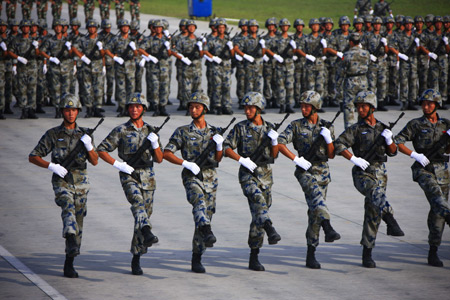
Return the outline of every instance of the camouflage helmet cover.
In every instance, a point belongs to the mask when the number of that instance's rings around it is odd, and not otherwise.
[[[197,25],[194,20],[190,19],[188,21],[187,19],[186,26],[194,25],[197,29]]]
[[[86,28],[88,29],[90,27],[94,27],[98,28],[98,23],[97,21],[93,19],[89,19],[86,23]]]
[[[5,20],[1,19],[0,20],[0,26],[8,26],[7,22]]]
[[[188,107],[190,103],[198,103],[202,104],[207,108],[205,109],[209,110],[210,101],[208,96],[203,92],[194,92],[189,98],[188,102],[187,100]]]
[[[31,26],[32,22],[31,24],[31,20],[26,19],[22,19],[20,23],[20,27],[27,26]]]
[[[306,26],[305,25],[305,24],[303,20],[299,18],[295,20],[294,23],[294,27],[296,27],[300,25]]]
[[[110,20],[106,19],[103,19],[101,23],[101,27],[104,29],[107,28],[111,28],[112,24],[111,24]]]
[[[383,21],[381,17],[377,16],[373,18],[372,24],[383,24]]]
[[[215,26],[218,24],[216,23],[218,19],[217,18],[213,18],[211,19],[210,19],[209,23],[209,27],[214,26]]]
[[[320,26],[320,22],[318,18],[311,18],[309,21],[309,26],[311,26],[315,24],[319,24]]]
[[[320,94],[315,91],[313,91],[309,90],[311,91],[306,91],[302,93],[300,100],[300,103],[304,103],[312,105],[316,110],[317,110],[321,109],[322,101],[321,103],[321,98]]]
[[[169,22],[165,19],[161,19],[162,25],[163,23],[164,30],[168,30],[170,26]]]
[[[70,26],[81,26],[81,22],[76,18],[72,18],[70,21]]]
[[[353,20],[353,25],[358,24],[358,23],[362,24],[364,23],[364,19],[362,17],[358,17]]]
[[[433,22],[435,23],[439,22],[443,22],[443,20],[442,16],[435,16]]]
[[[187,19],[181,19],[179,23],[179,27],[184,26],[186,26],[187,22]]]
[[[348,16],[342,16],[339,20],[339,26],[344,25],[349,25],[351,24],[350,20]]]
[[[324,24],[329,23],[334,24],[333,19],[329,17],[325,17],[323,20],[322,24]]]
[[[227,26],[227,24],[226,19],[222,18],[218,18],[216,21],[216,26],[222,25]]]
[[[69,94],[64,95],[60,103],[60,109],[69,108],[75,108],[81,111],[82,107],[81,103],[78,97],[72,94],[68,93]]]
[[[13,19],[9,21],[9,26],[18,26],[20,25],[20,21],[17,19]]]
[[[119,28],[125,26],[130,26],[130,24],[128,20],[124,19],[120,19],[119,21],[118,19],[118,26]]]
[[[164,25],[162,21],[163,20],[157,19],[156,20],[152,20],[152,26],[156,28],[157,27],[164,27]]]
[[[240,19],[238,25],[240,27],[249,25],[248,24],[248,19]]]
[[[441,107],[442,105],[442,98],[440,92],[433,89],[426,89],[419,99],[419,103],[420,103],[425,100],[430,101],[437,102],[438,106]]]
[[[272,25],[277,26],[277,19],[274,17],[270,17],[272,18],[268,18],[265,23],[265,24],[266,29],[269,25]]]
[[[416,17],[415,15],[414,22],[424,22],[424,18],[422,16],[418,15]]]
[[[141,104],[146,110],[148,107],[148,103],[144,95],[140,93],[136,92],[135,91],[127,100],[125,104],[126,109],[128,109],[128,106],[134,104]]]
[[[409,23],[413,24],[414,22],[413,18],[409,16],[405,16],[403,20],[403,24],[407,24]]]
[[[375,94],[371,91],[360,91],[356,96],[354,102],[355,104],[360,103],[364,103],[368,104],[372,106],[376,109],[377,107],[377,98]]]
[[[259,27],[259,24],[256,19],[251,19],[249,20],[247,25],[250,27],[251,26],[255,26]]]
[[[139,30],[140,28],[139,22],[137,20],[133,20],[130,24],[130,29],[133,30]]]
[[[425,22],[433,22],[434,20],[434,15],[432,14],[427,14],[425,17]]]
[[[291,25],[290,21],[286,18],[282,18],[279,23],[280,28],[282,26],[287,26],[285,25],[290,26],[291,26]]]
[[[242,100],[241,104],[244,106],[255,106],[262,110],[263,110],[266,104],[266,101],[262,94],[257,92],[250,92],[246,94],[245,94]]]

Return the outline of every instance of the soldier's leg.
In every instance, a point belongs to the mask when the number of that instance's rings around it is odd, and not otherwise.
[[[408,96],[410,100],[411,103],[416,104],[417,104],[418,94],[418,80],[417,65],[417,61],[415,61],[410,64],[411,68],[410,72],[408,76],[409,79],[408,84],[409,84],[408,91]]]
[[[410,69],[409,63],[405,62],[401,62],[399,73],[400,71],[400,100],[402,103],[402,109],[406,109],[406,106],[408,102],[409,86],[409,82],[408,84],[409,79],[408,76],[411,70]]]
[[[78,189],[74,194],[74,195],[75,216],[77,227],[78,225],[78,229],[75,235],[78,247],[78,252],[80,251],[82,239],[83,229],[83,222],[84,218],[87,214],[87,197],[88,191],[85,189]]]
[[[125,103],[127,95],[126,94],[125,84],[126,76],[125,68],[122,66],[117,65],[114,69],[115,71],[115,100],[122,112],[124,112],[125,108]]]
[[[3,113],[5,106],[5,77],[6,65],[4,61],[0,61],[0,119],[4,119],[4,117]]]
[[[28,63],[31,65],[27,68],[28,79],[27,88],[27,102],[26,107],[33,110],[33,114],[34,116],[34,111],[36,108],[36,100],[37,78],[37,66],[36,61]]]
[[[387,111],[387,108],[383,107],[385,106],[385,100],[387,93],[387,62],[382,60],[379,63],[377,75],[377,93],[376,93],[379,106],[381,111]]]
[[[231,77],[232,73],[231,62],[230,60],[223,62],[222,73],[221,100],[222,107],[228,110],[232,113],[232,104],[230,92],[231,90]]]
[[[95,111],[93,116],[100,117],[100,113],[99,110],[102,106],[103,102],[103,86],[104,86],[102,73],[99,68],[92,73],[92,81],[93,101],[93,106]]]
[[[140,67],[139,65],[139,61],[137,61],[136,64],[135,84],[135,91],[141,93],[142,93],[142,80],[144,68]]]
[[[211,90],[212,94],[211,103],[211,112],[214,113],[221,114],[222,112],[222,105],[221,101],[222,97],[222,66],[218,65],[219,66],[212,66],[211,68],[212,70],[209,81],[211,82],[210,85]]]
[[[76,1],[70,1],[72,2],[68,4],[69,14],[69,16],[70,20],[74,18],[77,18],[78,4],[78,2]]]
[[[363,225],[362,238],[360,244],[370,249],[374,248],[377,234],[379,226],[381,222],[381,215],[379,212],[378,208],[374,207],[371,203],[365,201],[364,210],[364,220]]]
[[[299,108],[300,107],[300,103],[301,89],[301,78],[302,74],[301,73],[302,71],[299,65],[300,64],[296,62],[295,64],[294,79],[294,94],[295,108]]]
[[[445,56],[441,56],[443,57],[439,57],[439,90],[441,94],[442,99],[442,103],[445,104],[447,101],[447,87],[448,81],[447,83],[448,77],[448,66],[449,68],[447,57]]]
[[[237,86],[236,89],[236,94],[239,101],[240,102],[243,98],[245,94],[245,82],[246,74],[244,64],[243,62],[237,62],[236,67],[236,75],[235,73]]]
[[[438,184],[435,175],[429,176],[428,171],[427,174],[422,174],[416,177],[414,177],[414,181],[418,182],[419,186],[421,187],[424,192],[432,210],[434,214],[438,215],[445,218],[446,216],[450,215],[450,207],[448,203],[448,184],[446,188],[445,185]]]
[[[267,102],[268,101],[272,98],[271,82],[272,78],[272,62],[270,61],[266,62],[264,62],[263,67],[263,78],[264,82],[263,91],[263,95]]]
[[[419,55],[418,62],[418,68],[419,90],[419,96],[423,94],[423,93],[428,87],[427,78],[428,80],[428,73],[429,63],[428,56],[424,55]]]
[[[286,77],[285,82],[286,98],[286,102],[285,102],[289,107],[294,105],[294,72],[295,68],[293,63],[291,61],[290,63],[286,63]]]
[[[135,68],[134,61],[132,60],[127,63],[123,64],[125,65],[125,72],[126,72],[125,76],[126,92],[126,96],[125,100],[132,95],[135,91],[135,82],[136,84],[135,77]]]
[[[286,90],[285,86],[286,76],[286,69],[284,65],[284,64],[277,63],[276,69],[275,70],[277,81],[277,102],[280,106],[280,113],[284,113],[285,111],[286,99]]]
[[[114,90],[115,75],[114,66],[113,64],[106,64],[106,95],[108,100],[112,98]]]
[[[59,185],[56,181],[53,184],[53,188],[55,196],[55,202],[61,209],[61,217],[63,225],[62,237],[66,239],[66,254],[73,256],[79,255],[79,248],[78,244],[74,245],[70,244],[67,238],[71,235],[78,236],[79,234],[79,228],[77,220],[77,215],[74,197],[75,197],[75,190],[70,189]]]
[[[16,8],[17,4],[16,1],[18,0],[9,0],[11,1],[7,2],[7,15],[8,21],[15,19],[16,15]]]
[[[169,100],[170,88],[170,60],[162,60],[159,64],[159,86],[160,84],[159,93],[159,104],[163,107],[164,107],[168,104]]]
[[[27,94],[28,82],[28,78],[26,70],[26,66],[20,67],[18,65],[17,75],[15,76],[18,83],[18,94],[16,99],[19,107],[22,111],[22,116],[21,114],[20,119],[26,119],[28,118],[27,107]]]

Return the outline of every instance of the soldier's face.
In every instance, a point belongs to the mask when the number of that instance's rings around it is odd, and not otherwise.
[[[257,32],[258,30],[258,26],[251,26],[249,27],[250,33],[252,33],[253,34]]]
[[[247,32],[248,30],[248,26],[246,25],[245,25],[241,26],[242,33],[243,32]]]
[[[23,26],[22,25],[21,30],[24,34],[28,34],[30,31],[30,26]]]
[[[258,108],[256,106],[252,105],[247,105],[245,106],[244,107],[244,112],[247,118],[247,120],[253,120],[256,116],[256,115]]]
[[[409,23],[405,24],[405,30],[407,31],[411,31],[413,26],[413,24],[412,23]]]
[[[163,27],[155,27],[155,31],[157,35],[158,33],[158,35],[162,33],[163,31]]]
[[[33,33],[36,33],[38,29],[38,26],[34,25],[30,27],[32,28],[29,30]]]
[[[269,32],[275,31],[275,25],[271,24],[270,26],[269,24],[267,28]]]
[[[432,101],[424,100],[421,104],[422,110],[425,115],[429,115],[433,113],[435,113],[434,112],[436,108],[436,102]]]
[[[375,31],[380,31],[381,29],[381,24],[377,24],[379,23],[373,25]]]
[[[394,24],[395,23],[390,22],[388,23],[386,23],[386,29],[389,31],[393,28]]]
[[[304,27],[303,25],[298,25],[297,24],[296,29],[298,32],[302,32]]]
[[[415,25],[416,29],[421,30],[423,27],[424,23],[422,22],[416,22]]]
[[[357,31],[361,31],[363,26],[363,24],[362,23],[358,23],[354,25],[354,27],[356,30]]]
[[[290,26],[288,25],[283,25],[279,28],[281,28],[282,32],[287,32],[288,31]]]
[[[97,27],[93,26],[90,26],[88,29],[89,33],[92,34],[96,33],[97,31]]]
[[[55,33],[59,34],[60,33],[62,32],[62,26],[60,25],[56,25],[54,28]]]
[[[340,26],[341,30],[344,32],[348,32],[349,28],[350,25],[346,24],[344,24]]]
[[[102,29],[107,33],[110,33],[111,31],[111,27],[106,28]]]
[[[333,24],[331,23],[326,23],[325,26],[325,30],[327,31],[331,31],[333,27]]]
[[[76,108],[64,108],[62,111],[63,117],[66,123],[72,124],[75,122],[79,112],[80,111]]]
[[[125,34],[129,32],[130,27],[128,26],[122,26],[120,29],[123,34]]]
[[[442,27],[443,23],[441,22],[436,22],[434,25],[436,29],[436,30],[440,30]]]
[[[313,33],[314,32],[318,32],[320,27],[320,25],[318,24],[312,24],[310,27]]]
[[[301,110],[303,117],[307,118],[310,117],[313,109],[313,106],[311,104],[305,103],[301,103]]]
[[[217,28],[218,33],[221,35],[225,33],[226,26],[224,25],[219,25]]]
[[[450,28],[450,22],[445,22],[444,25],[444,27],[446,30]]]
[[[363,119],[367,117],[369,114],[371,109],[372,109],[371,105],[370,105],[366,103],[357,103],[356,106],[357,111],[359,116]]]
[[[196,28],[196,26],[194,25],[189,25],[188,28],[188,32],[191,34],[195,32]]]
[[[205,109],[203,104],[197,103],[190,103],[189,106],[189,112],[192,119],[196,119],[200,118],[203,114],[204,109]]]
[[[7,26],[6,25],[2,25],[1,27],[0,25],[0,33],[2,33],[2,34],[6,32],[7,28]]]
[[[11,29],[12,31],[13,32],[17,32],[19,28],[20,27],[15,25],[14,26],[13,25]]]
[[[128,110],[130,117],[132,120],[136,120],[140,118],[142,116],[144,109],[143,105],[139,104],[130,104],[132,105],[128,105]]]
[[[73,31],[78,31],[79,27],[78,25],[73,25],[72,28]]]

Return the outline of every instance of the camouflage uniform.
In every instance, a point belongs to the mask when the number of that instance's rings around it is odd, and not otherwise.
[[[78,1],[76,0],[68,0],[68,1],[69,19],[71,20],[75,18],[77,18],[78,8]]]
[[[33,6],[34,0],[22,0],[22,14],[23,18],[22,19],[26,20],[31,19],[31,13]]]
[[[8,49],[5,51],[0,47],[0,115],[4,116],[3,115],[3,111],[5,107],[6,93],[6,78],[7,58],[6,56]],[[5,43],[8,48],[7,41],[7,36],[6,38],[0,35],[0,43],[3,42]],[[4,23],[1,19],[0,22]]]
[[[130,12],[132,21],[137,21],[139,25],[140,23],[140,0],[130,0]]]
[[[104,95],[106,95],[107,99],[110,100],[113,94],[114,90],[115,70],[114,72],[114,60],[109,56],[105,54],[106,77],[106,92],[103,92]],[[103,43],[104,47],[110,43],[115,36],[111,32],[107,33],[104,29],[98,35],[98,39]],[[112,27],[109,20],[102,20],[102,27],[103,29]]]
[[[373,15],[376,16],[383,17],[387,15],[388,14],[392,14],[392,11],[390,7],[390,3],[389,3],[385,1],[383,3],[379,2],[375,3],[374,7],[374,11]]]
[[[48,96],[48,87],[46,77],[46,75],[43,70],[44,62],[45,58],[41,56],[40,55],[37,59],[37,85],[36,94],[37,98],[36,102],[38,107],[40,105],[42,108],[46,103],[46,99]],[[39,37],[39,41],[40,45],[44,45],[46,38],[47,40],[50,36],[48,34],[45,36],[40,35]],[[46,28],[46,24],[40,23],[40,27],[45,26],[45,30]]]
[[[94,12],[95,8],[95,5],[94,0],[85,0],[84,6],[85,22],[86,23],[89,21],[87,20],[93,19]]]
[[[290,37],[285,38],[280,34],[276,39],[273,44],[274,45],[273,52],[279,55],[283,58],[283,64],[275,60],[276,84],[277,102],[281,107],[294,106],[294,70],[295,68],[293,59],[294,49],[289,43],[294,40]]]
[[[16,15],[17,0],[9,0],[11,1],[7,2],[6,9],[7,18],[8,22],[15,19]]]
[[[122,19],[124,19],[124,3],[127,1],[125,0],[116,0],[115,2],[116,20],[116,24],[118,24],[118,21]]]
[[[52,11],[53,20],[59,19],[61,18],[62,4],[62,0],[54,0],[51,5]]]
[[[102,21],[106,19],[107,20],[109,20],[110,16],[110,10],[111,6],[110,4],[110,0],[99,0],[99,8]]]
[[[427,88],[427,82],[429,62],[429,58],[427,54],[421,51],[420,50],[418,54],[417,52],[417,60],[418,86],[418,95],[422,95],[423,93]],[[420,34],[419,34],[416,29],[415,34],[415,35],[419,38],[421,45],[425,39],[426,41],[426,33],[424,29]],[[417,22],[424,22],[424,20],[422,16],[416,16],[414,19],[417,28]]]
[[[83,104],[83,105],[86,103],[84,103],[86,95],[85,87],[83,85],[83,68],[85,64],[79,59],[79,57],[74,55],[74,61],[76,64],[77,71],[75,75],[72,75],[77,78],[76,82],[75,80],[71,82],[70,93],[75,95],[76,83],[78,83],[79,91],[79,97]],[[68,35],[68,39],[72,44],[73,45],[77,45],[80,41],[82,38],[82,36],[80,32],[76,32],[72,30]],[[81,28],[81,22],[77,19],[72,19],[70,22],[70,26],[77,25]]]
[[[263,95],[265,99],[267,99],[268,103],[272,103],[273,104],[270,106],[277,107],[276,90],[276,86],[275,77],[276,79],[275,70],[275,60],[270,56],[266,55],[263,59]],[[261,38],[264,39],[266,48],[273,49],[275,40],[277,36],[275,32],[273,32],[273,36],[270,35],[270,31]],[[268,18],[265,24],[267,29],[269,25],[274,25],[276,31],[277,22],[276,18]],[[294,36],[291,37],[294,39]]]
[[[47,19],[48,1],[46,0],[39,0],[37,3],[37,13],[38,19],[42,19],[45,20]]]
[[[333,101],[336,97],[336,56],[332,54],[326,53],[325,68],[324,92],[322,96],[327,106],[332,99]],[[334,50],[334,41],[335,37],[331,31],[328,35],[326,32],[323,34],[323,38],[327,41],[327,47]],[[330,18],[326,18],[325,21],[332,21]],[[334,24],[331,22],[330,23]]]
[[[180,106],[183,98],[182,93],[182,83],[181,85],[182,79],[181,66],[183,63],[178,59],[176,59],[175,64],[176,71],[177,89],[177,98],[180,102]],[[173,36],[170,42],[171,42],[171,50],[175,47],[179,40],[185,38],[180,32],[178,35]],[[186,109],[185,106],[184,109]]]
[[[239,61],[234,58],[233,57],[236,70],[235,74],[236,80],[236,93],[238,100],[239,104],[245,94],[245,82],[246,74],[244,64],[246,63],[243,61]],[[242,32],[232,38],[232,40],[234,45],[239,45],[245,43],[245,38],[246,40],[248,36],[243,35]]]
[[[11,105],[13,98],[13,96],[18,97],[17,92],[17,77],[13,75],[12,70],[13,64],[13,60],[9,55],[6,59],[5,88],[5,107],[9,107]],[[9,48],[12,42],[15,38],[19,36],[19,34],[14,35],[10,33],[8,33],[7,41],[5,42],[8,48]],[[19,22],[16,20],[12,20],[11,23],[19,25]]]
[[[213,72],[212,67],[213,63],[206,59],[205,62],[206,71],[207,89],[207,94],[209,99],[210,97],[211,101],[211,109],[214,109],[215,106],[215,102],[213,100],[213,87],[212,89],[213,83]],[[203,43],[203,46],[206,46],[210,41],[215,39],[217,35],[217,31],[215,36],[212,33],[208,34],[205,38],[206,40],[207,41]],[[216,19],[211,19],[209,27],[216,26]]]
[[[382,146],[377,146],[376,152],[377,156],[364,171],[356,165],[352,169],[352,175],[355,188],[366,197],[364,206],[365,210],[362,237],[360,244],[368,248],[374,248],[376,237],[380,223],[384,214],[393,214],[393,210],[386,198],[387,174],[386,168],[384,163],[387,159],[386,154],[386,146],[384,142]],[[336,155],[351,147],[356,157],[363,157],[373,146],[375,140],[387,126],[377,120],[374,127],[370,126],[363,120],[347,128],[338,138],[334,143]],[[396,153],[387,155],[392,156],[396,155]]]
[[[131,244],[130,252],[134,255],[141,255],[147,253],[147,247],[143,245],[144,239],[141,230],[145,225],[151,227],[150,219],[153,209],[154,192],[156,188],[155,173],[153,167],[153,160],[151,150],[146,150],[143,154],[141,159],[143,163],[140,167],[135,168],[139,181],[124,172],[119,172],[120,181],[126,197],[131,206],[130,209],[134,218],[134,232]],[[154,132],[155,128],[145,122],[143,127],[138,130],[130,120],[124,124],[120,125],[113,129],[97,148],[98,151],[107,152],[112,152],[117,148],[119,157],[124,161],[129,161],[146,139],[150,132]],[[161,147],[160,141],[158,141],[160,146]]]
[[[252,91],[260,93],[262,92],[263,83],[262,79],[263,63],[262,56],[263,58],[263,51],[259,42],[262,38],[258,36],[255,38],[249,34],[245,39],[240,39],[237,43],[241,51],[253,57],[255,62],[250,62],[244,59],[243,64],[244,62],[245,78],[245,93]]]
[[[135,56],[134,59],[136,71],[135,72],[135,92],[137,92],[141,93],[142,91],[142,79],[144,72],[144,68],[140,68],[139,62],[143,58],[139,56]],[[130,24],[130,33],[129,33],[132,39],[135,42],[137,49],[140,42],[141,42],[143,38],[143,33],[142,35],[139,31],[139,25],[137,21],[132,21]]]
[[[315,91],[323,96],[325,80],[325,66],[323,58],[323,47],[321,43],[322,36],[320,33],[316,38],[312,33],[305,36],[304,43],[301,48],[303,48],[305,53],[313,56],[317,59],[313,62],[307,59],[305,64],[306,74],[306,89]]]
[[[295,107],[299,107],[299,103],[302,92],[306,90],[306,75],[305,77],[306,72],[305,68],[306,62],[306,58],[302,56],[297,56],[297,58],[294,62],[294,93]],[[303,47],[304,43],[305,34],[302,33],[302,35],[300,38],[297,34],[291,35],[292,39],[296,42],[297,49],[304,51]]]
[[[372,8],[371,0],[357,0],[355,7],[355,15],[357,12],[358,16],[364,16],[369,15]]]
[[[336,59],[336,67],[335,65],[336,73],[336,99],[339,104],[343,103],[344,99],[344,81],[346,73],[344,69],[344,63],[343,59]],[[334,50],[344,53],[349,50],[349,39],[350,33],[345,34],[339,29],[333,32],[334,36],[331,46]],[[338,24],[350,24],[349,18],[341,18]]]

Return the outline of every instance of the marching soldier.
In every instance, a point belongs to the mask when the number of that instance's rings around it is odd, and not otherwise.
[[[417,96],[422,95],[424,91],[428,88],[427,83],[429,63],[429,56],[424,52],[420,50],[416,53],[417,57],[418,89]],[[424,22],[424,18],[421,16],[415,16],[414,21],[414,34],[419,40],[419,44],[426,40],[425,33],[423,29]]]
[[[102,24],[104,20],[109,20],[110,18],[110,11],[111,7],[110,0],[98,0],[99,4],[100,16],[101,16]]]
[[[116,20],[116,25],[119,26],[120,20],[124,19],[124,14],[125,12],[124,7],[124,3],[127,1],[125,0],[114,0],[115,2]]]
[[[373,15],[376,16],[383,18],[384,17],[387,15],[388,15],[391,17],[393,17],[393,13],[391,8],[390,7],[390,3],[389,3],[384,0],[379,0],[374,6],[374,11]]]
[[[31,14],[33,6],[34,0],[23,0],[21,1],[22,7],[21,5],[22,13],[22,19],[26,20],[30,20],[31,18]]]
[[[69,13],[69,18],[70,20],[75,19],[77,18],[78,8],[78,0],[67,0]]]
[[[48,1],[49,0],[38,0],[36,1],[37,11],[37,15],[39,20],[42,19],[46,20],[47,19]]]
[[[179,61],[181,60],[176,59],[175,64],[176,71],[177,89],[177,99],[179,100],[180,104],[180,105],[177,110],[179,111],[182,110],[186,110],[187,108],[182,106],[182,96],[183,98],[182,86],[181,81],[182,83],[182,71],[181,69],[183,62]],[[179,23],[179,29],[180,33],[172,37],[170,43],[171,41],[171,49],[174,49],[179,40],[186,37],[188,34],[186,26],[187,22],[187,19],[181,19]]]
[[[139,62],[140,64],[141,58],[140,60],[139,56],[135,56],[134,59],[136,68],[135,77],[135,92],[141,93],[142,91],[142,80],[144,69],[140,67]],[[142,35],[144,34],[139,32],[140,26],[138,21],[134,20],[130,22],[130,35],[132,39],[135,43],[137,46],[142,40]]]
[[[295,103],[294,108],[300,108],[300,102],[301,95],[306,89],[306,80],[305,75],[306,71],[305,69],[306,57],[294,55],[293,60],[294,58],[294,65],[295,69],[294,76],[294,99]],[[303,50],[304,44],[304,40],[306,36],[303,31],[305,24],[302,19],[296,19],[293,25],[296,30],[292,37],[296,43],[297,49]]]
[[[275,70],[275,60],[271,57],[266,54],[263,58],[263,83],[264,81],[263,89],[263,95],[266,100],[267,98],[267,108],[280,108],[277,102],[276,91],[276,86],[275,77],[276,79]],[[276,33],[278,24],[277,23],[277,19],[273,17],[266,19],[265,26],[268,31],[262,38],[264,39],[266,48],[271,49],[274,47],[275,38],[277,37]],[[294,82],[294,92],[295,90],[295,80]]]
[[[52,1],[51,2],[51,6],[53,19],[53,23],[55,20],[59,20],[61,18],[62,6],[62,0],[54,0]]]
[[[245,79],[246,75],[243,57],[236,53],[235,49],[235,55],[234,59],[236,70],[235,74],[236,80],[236,94],[238,99],[238,103],[240,104],[246,92]],[[249,35],[248,30],[248,19],[240,19],[238,25],[241,30],[241,32],[235,36],[232,40],[234,46],[245,43],[245,41]]]
[[[94,15],[95,5],[94,0],[83,0],[84,2],[84,9],[85,19],[85,23],[88,23],[88,20],[93,19]]]
[[[395,85],[395,77],[399,67],[399,59],[395,52],[395,48],[390,47],[390,45],[395,46],[397,36],[393,29],[395,21],[391,16],[386,17],[384,22],[386,30],[383,34],[387,40],[388,45],[389,49],[387,60],[388,68],[388,76],[387,80],[388,84],[387,89],[387,98],[386,105],[400,105],[396,101],[398,98],[398,90]]]
[[[103,100],[107,106],[114,106],[114,103],[112,101],[112,97],[114,90],[114,77],[115,79],[114,72],[115,74],[114,67],[114,60],[110,56],[104,55],[105,61],[106,73],[105,78],[106,76],[106,93],[103,86],[103,95],[106,96],[106,102]],[[114,36],[111,32],[111,22],[107,19],[102,19],[101,25],[102,31],[98,34],[98,38],[102,43],[102,45],[107,45],[113,40]]]
[[[213,76],[213,72],[212,67],[213,61],[210,61],[209,56],[205,55],[204,54],[206,70],[207,88],[207,92],[208,98],[213,100],[211,104],[211,108],[210,112],[214,112],[214,107],[215,103],[213,97],[213,90],[212,85],[213,87],[213,82],[212,78]],[[212,31],[205,37],[205,41],[203,45],[204,46],[211,40],[215,39],[216,38],[218,34],[217,29],[217,18],[212,18],[209,23],[209,27]]]
[[[10,1],[6,1],[6,9],[7,19],[8,23],[13,20],[14,20],[16,16],[17,0],[8,0]]]
[[[84,100],[85,102],[85,95],[86,97],[85,88],[82,83],[83,79],[83,62],[78,59],[78,57],[74,57],[74,72],[73,76],[77,78],[77,81],[74,80],[71,84],[70,91],[71,94],[75,94],[76,82],[78,82],[79,91],[78,95],[81,100],[82,104],[85,105]],[[68,35],[68,40],[74,45],[78,43],[82,36],[79,30],[81,26],[81,22],[77,19],[71,19],[70,22],[71,31]]]
[[[9,55],[8,51],[7,38],[8,37],[7,32],[7,23],[3,20],[0,19],[0,119],[5,119],[4,113],[6,98],[6,78],[7,58]]]
[[[47,105],[48,92],[48,88],[46,79],[46,75],[44,73],[44,62],[45,58],[40,55],[37,59],[37,78],[36,101],[36,113],[40,113],[44,114],[45,112],[43,109],[44,106]],[[49,37],[47,29],[47,24],[45,20],[41,19],[42,20],[38,20],[39,36],[38,40],[40,45],[44,44],[45,40]]]
[[[357,16],[363,17],[367,15],[372,15],[374,11],[373,10],[371,2],[371,0],[357,0],[354,11],[354,15],[356,19]]]

